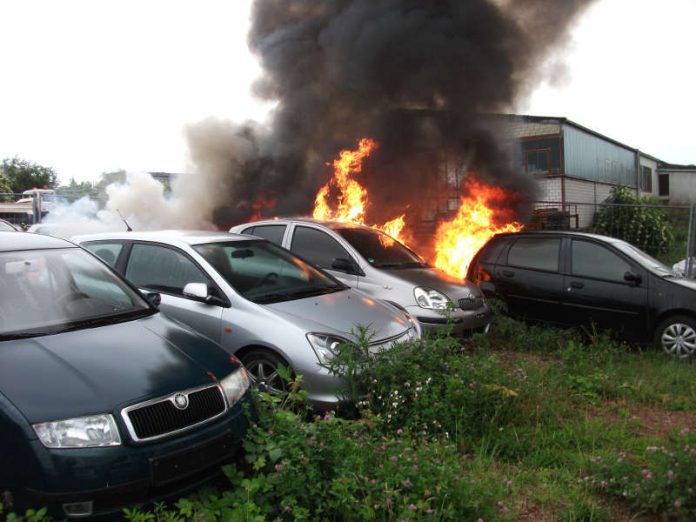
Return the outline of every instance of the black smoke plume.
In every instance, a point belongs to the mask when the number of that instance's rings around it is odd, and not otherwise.
[[[331,173],[327,165],[342,148],[354,148],[361,137],[371,137],[380,145],[367,161],[359,181],[367,187],[370,199],[368,221],[378,223],[394,217],[408,206],[410,220],[418,219],[442,188],[437,181],[443,164],[448,162],[477,174],[485,181],[533,197],[533,183],[526,177],[514,172],[484,113],[510,112],[540,79],[543,62],[561,50],[570,26],[592,0],[255,0],[248,43],[263,67],[264,75],[254,86],[257,96],[277,103],[267,128],[250,125],[237,126],[210,120],[188,128],[190,146],[200,177],[215,185],[212,219],[221,229],[250,218],[259,198],[276,201],[268,215],[310,214],[317,189],[326,182]],[[523,215],[523,204],[514,210]]]

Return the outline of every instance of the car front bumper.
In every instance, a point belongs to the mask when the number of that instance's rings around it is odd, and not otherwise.
[[[424,332],[430,334],[443,332],[449,330],[456,337],[466,337],[474,333],[487,333],[489,327],[493,316],[492,311],[488,305],[486,305],[476,310],[469,310],[467,311],[456,309],[444,314],[437,311],[424,309],[416,306],[408,307],[408,311],[417,318],[421,325]]]
[[[66,449],[47,449],[37,440],[31,441],[30,446],[35,458],[33,469],[23,470],[24,487],[16,493],[19,506],[46,507],[57,516],[85,517],[120,512],[123,507],[182,495],[216,475],[221,465],[234,459],[248,428],[248,419],[240,402],[219,419],[183,435],[146,444],[134,444],[127,442],[117,447]],[[241,403],[250,404],[249,393]],[[71,506],[79,514],[69,512]]]

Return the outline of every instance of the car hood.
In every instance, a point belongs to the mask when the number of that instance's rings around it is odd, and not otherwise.
[[[451,299],[455,300],[471,296],[477,297],[481,295],[480,290],[474,285],[468,281],[461,279],[455,278],[438,269],[432,268],[411,268],[407,269],[394,269],[382,270],[382,272],[401,282],[409,284],[415,287],[420,286],[436,290],[445,294]]]
[[[212,342],[156,315],[148,318],[121,323],[33,338],[0,342],[0,392],[16,406],[29,422],[33,423],[115,411],[127,404],[172,393],[176,391],[213,382],[215,373],[221,378],[235,368],[228,355]]]
[[[692,290],[696,290],[696,280],[684,278],[678,277],[680,278],[664,278],[661,280]]]
[[[327,333],[333,333],[349,338],[354,337],[358,325],[367,327],[373,342],[401,335],[410,327],[403,315],[394,308],[353,289],[347,289],[338,292],[312,297],[266,305],[270,309],[303,328],[308,332]]]

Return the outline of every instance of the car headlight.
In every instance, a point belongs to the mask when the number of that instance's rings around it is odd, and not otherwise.
[[[121,444],[120,436],[113,416],[109,414],[103,414],[43,423],[34,424],[33,428],[43,445],[48,448],[81,448],[96,447],[117,446]]]
[[[250,380],[246,368],[239,366],[241,367],[220,381],[220,385],[221,385],[229,407],[231,407],[237,403],[250,387]]]
[[[416,301],[420,307],[428,309],[442,310],[448,308],[449,299],[443,294],[435,290],[422,287],[416,287],[414,290],[414,294]]]
[[[320,363],[327,364],[338,352],[339,346],[346,343],[350,342],[343,338],[330,334],[312,333],[308,333],[306,336],[316,355]]]

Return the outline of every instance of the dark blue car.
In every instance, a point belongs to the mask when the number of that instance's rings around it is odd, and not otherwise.
[[[0,493],[20,504],[43,505],[72,518],[117,511],[124,505],[181,494],[216,474],[221,464],[233,457],[247,428],[249,378],[241,363],[213,342],[161,317],[156,308],[128,283],[90,253],[64,240],[24,233],[0,232]]]

